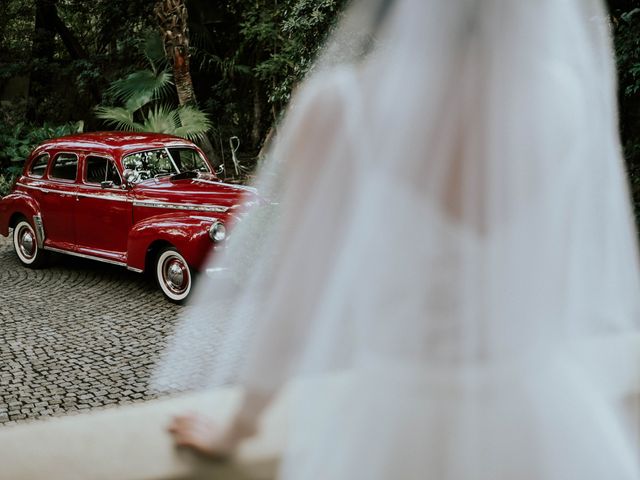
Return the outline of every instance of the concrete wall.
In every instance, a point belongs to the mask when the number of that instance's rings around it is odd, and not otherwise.
[[[171,416],[188,411],[198,411],[213,416],[224,424],[234,410],[238,399],[238,391],[229,389],[187,395],[116,408],[0,428],[0,480],[79,480],[102,479],[106,480],[129,479],[143,480],[160,479],[211,478],[262,480],[273,478],[282,441],[281,429],[279,424],[277,406],[267,413],[261,435],[245,443],[233,462],[217,463],[202,459],[187,451],[176,450],[165,430]]]

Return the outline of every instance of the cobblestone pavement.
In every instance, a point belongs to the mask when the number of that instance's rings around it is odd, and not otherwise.
[[[145,400],[155,396],[147,386],[153,366],[175,326],[181,307],[166,302],[151,279],[123,268],[64,255],[52,255],[47,266],[40,270],[29,270],[19,264],[8,238],[0,237],[0,424],[8,424],[46,416],[57,416],[92,408]]]

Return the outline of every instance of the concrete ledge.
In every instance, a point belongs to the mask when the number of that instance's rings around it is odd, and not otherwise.
[[[216,463],[199,458],[188,451],[180,451],[175,449],[165,429],[172,415],[189,411],[198,411],[219,419],[222,426],[229,419],[239,400],[239,391],[219,389],[211,392],[191,394],[139,404],[0,428],[0,479],[5,480],[75,480],[159,479],[212,478],[264,480],[273,478],[280,449],[283,444],[277,405],[267,413],[261,434],[243,445],[234,462]]]
[[[278,460],[285,444],[286,412],[287,398],[291,391],[283,395],[266,414],[260,434],[243,445],[232,463],[214,463],[195,456],[189,451],[176,451],[165,429],[172,416],[190,410],[204,413],[218,420],[222,427],[228,422],[240,399],[240,391],[233,389],[216,390],[151,401],[144,403],[0,428],[0,480],[141,480],[217,478],[227,480],[266,480],[274,478]],[[603,341],[582,343],[577,348],[593,368],[593,372],[606,386],[607,391],[629,407],[629,412],[640,404],[640,336],[617,336]],[[629,422],[639,421],[637,416],[629,416]]]

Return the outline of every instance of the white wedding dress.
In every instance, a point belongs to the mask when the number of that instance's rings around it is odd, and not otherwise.
[[[606,18],[600,2],[588,0],[543,0],[532,2],[501,0],[398,0],[356,3],[332,37],[316,71],[300,89],[258,182],[261,193],[278,205],[258,209],[235,228],[225,257],[215,261],[232,269],[235,283],[212,280],[200,287],[199,299],[183,322],[157,374],[157,385],[173,387],[238,382],[251,392],[274,391],[293,378],[302,385],[290,407],[290,440],[280,473],[285,479],[584,480],[639,480],[640,472],[635,425],[611,390],[616,378],[633,376],[633,365],[607,372],[611,384],[595,375],[597,361],[582,353],[581,344],[608,344],[610,339],[637,334],[640,322],[640,276],[631,214],[617,134],[614,71]]]

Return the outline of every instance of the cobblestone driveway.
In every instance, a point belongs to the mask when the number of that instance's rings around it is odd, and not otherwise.
[[[147,386],[152,367],[173,329],[181,308],[165,301],[151,279],[119,267],[63,255],[51,255],[49,265],[41,270],[32,270],[22,267],[15,256],[9,239],[0,236],[0,425],[45,416],[59,415],[101,406],[145,400],[154,396]]]

